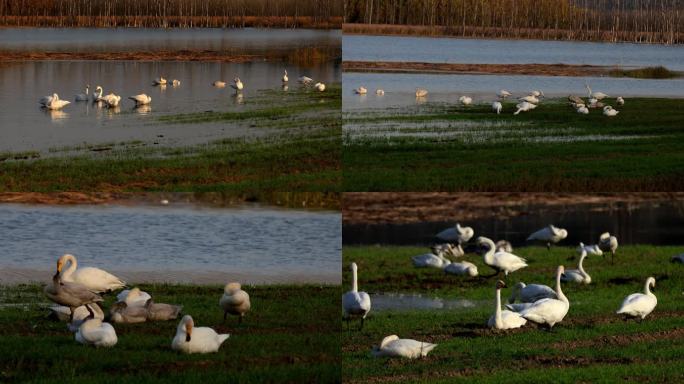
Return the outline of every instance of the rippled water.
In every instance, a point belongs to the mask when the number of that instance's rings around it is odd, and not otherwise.
[[[114,272],[131,281],[168,281],[221,283],[231,278],[253,283],[264,282],[340,282],[341,218],[339,213],[286,210],[263,208],[228,209],[202,208],[192,206],[174,207],[173,203],[168,206],[75,206],[71,207],[0,204],[0,247],[3,251],[0,257],[0,283],[48,279],[58,257],[65,253],[72,253],[78,258],[79,266],[96,266]]]
[[[356,61],[400,61],[443,63],[523,64],[535,63],[544,64],[581,64],[632,67],[657,66],[661,65],[673,70],[684,70],[684,45],[658,45],[618,43],[553,41],[519,40],[502,40],[384,36],[344,35],[343,40],[343,60]]]

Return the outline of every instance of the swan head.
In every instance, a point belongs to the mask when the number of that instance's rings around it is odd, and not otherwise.
[[[562,265],[560,265],[557,270],[557,275],[561,275],[564,274],[565,270],[564,266]]]
[[[69,254],[65,254],[58,258],[57,263],[57,271],[59,274],[62,270],[68,259],[73,259],[74,257],[73,255]]]
[[[474,277],[478,276],[478,271],[476,266],[473,266],[468,268],[468,272],[469,276]]]
[[[496,289],[499,290],[506,287],[506,283],[504,281],[500,280],[496,282]]]
[[[181,323],[186,333],[186,337],[185,342],[191,342],[192,330],[194,326],[194,322],[191,316],[190,315],[186,315],[182,318]]]
[[[354,262],[352,262],[350,266],[350,269],[355,272],[356,272],[358,268],[356,263]]]
[[[654,289],[656,284],[656,279],[653,277],[649,277],[647,280],[647,285],[652,289]]]
[[[241,290],[241,284],[238,282],[229,282],[224,288],[224,292],[226,293],[230,293]]]

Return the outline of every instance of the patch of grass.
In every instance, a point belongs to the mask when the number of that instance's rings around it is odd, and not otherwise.
[[[625,70],[617,68],[609,72],[609,75],[613,77],[626,77],[644,79],[668,79],[675,78],[680,76],[677,72],[671,71],[661,65],[656,67],[648,67],[629,70]]]
[[[486,328],[486,322],[494,311],[494,278],[452,276],[435,269],[415,269],[409,257],[426,252],[426,248],[386,246],[351,246],[343,248],[343,292],[350,288],[350,274],[346,266],[353,261],[359,265],[359,289],[372,294],[382,292],[417,293],[432,298],[473,300],[476,304],[472,307],[455,309],[371,311],[362,331],[343,331],[343,381],[353,383],[381,381],[446,383],[457,382],[495,383],[504,381],[516,383],[539,382],[569,383],[578,382],[656,382],[684,380],[684,362],[679,358],[684,352],[683,315],[684,266],[668,262],[671,256],[681,251],[681,247],[635,245],[619,247],[612,266],[609,257],[589,256],[583,265],[592,278],[591,285],[563,284],[563,291],[571,302],[569,314],[551,333],[527,324],[523,329],[497,332]],[[502,290],[502,301],[506,301],[513,285],[519,281],[553,285],[555,267],[561,262],[568,268],[576,268],[577,260],[567,260],[575,254],[574,247],[556,247],[548,251],[540,246],[514,249],[515,254],[527,258],[530,266],[513,273],[506,279],[509,287]],[[438,347],[425,359],[413,360],[371,358],[370,349],[389,334],[437,343]],[[643,322],[625,321],[615,313],[624,298],[631,293],[642,291],[647,276],[656,276],[657,308]],[[483,263],[481,256],[467,255],[465,259],[476,264],[481,275],[490,275],[493,271]]]
[[[76,342],[64,323],[47,319],[46,300],[39,285],[3,286],[0,304],[24,303],[28,306],[0,306],[0,379],[3,383],[26,382],[57,383],[148,383],[174,382],[209,383],[241,382],[252,383],[275,382],[339,382],[340,348],[338,317],[339,305],[338,286],[256,286],[244,288],[251,294],[252,308],[240,326],[233,316],[224,323],[218,300],[223,291],[221,286],[164,285],[143,285],[141,289],[150,292],[157,302],[184,304],[183,313],[192,315],[197,326],[208,326],[220,333],[231,333],[230,337],[215,354],[185,355],[171,350],[170,346],[178,321],[156,322],[137,324],[114,324],[119,341],[112,349],[86,347]],[[115,299],[110,294],[104,308],[108,308]]]
[[[593,109],[588,116],[578,114],[562,100],[547,100],[534,110],[517,116],[512,115],[513,103],[509,102],[504,105],[506,113],[499,115],[492,114],[490,105],[478,105],[466,108],[446,105],[422,106],[418,109],[407,108],[405,113],[393,109],[391,114],[363,113],[357,120],[352,112],[345,112],[343,164],[345,190],[352,191],[579,191],[670,191],[684,189],[684,154],[681,150],[684,139],[681,123],[684,119],[684,99],[628,99],[617,117],[610,118]],[[409,122],[427,135],[382,135],[383,132],[398,133]],[[433,126],[437,127],[440,135],[432,135]],[[376,125],[385,122],[389,125],[376,129]],[[469,123],[467,129],[458,125]]]

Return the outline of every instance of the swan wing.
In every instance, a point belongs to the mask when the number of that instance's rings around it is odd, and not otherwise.
[[[345,293],[343,297],[343,307],[347,315],[358,315],[365,316],[370,310],[371,305],[370,298],[368,294],[364,292],[350,292]]]
[[[83,285],[95,291],[100,292],[122,288],[125,286],[125,282],[110,273],[98,268],[92,267],[86,267],[84,268],[78,268],[72,275],[74,281]]]

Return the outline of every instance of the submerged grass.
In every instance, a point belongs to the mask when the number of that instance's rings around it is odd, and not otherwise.
[[[594,110],[587,116],[578,114],[562,100],[544,101],[536,110],[516,116],[512,115],[514,102],[504,104],[505,114],[497,115],[492,113],[489,105],[479,105],[466,108],[444,105],[433,106],[424,110],[407,108],[406,112],[392,110],[391,114],[361,114],[357,119],[352,111],[345,113],[343,165],[345,190],[364,191],[391,190],[398,191],[484,191],[627,191],[678,190],[684,188],[684,154],[680,149],[684,139],[681,123],[684,119],[684,100],[629,98],[617,117],[609,118]],[[415,128],[419,123],[424,128],[412,130],[422,135],[412,135],[402,130],[407,125]],[[432,135],[432,126],[436,126],[438,134]],[[467,130],[459,126],[468,123]],[[384,133],[403,133],[398,136]]]
[[[28,382],[55,383],[154,383],[169,382],[212,383],[239,382],[252,383],[275,382],[339,382],[340,348],[338,317],[339,305],[338,288],[333,286],[257,286],[245,288],[251,296],[252,308],[240,326],[233,316],[224,323],[218,301],[223,289],[219,286],[163,285],[140,285],[159,302],[184,304],[183,313],[192,315],[197,326],[208,326],[220,333],[231,333],[230,337],[215,354],[183,355],[171,350],[170,346],[178,321],[114,325],[120,342],[111,349],[85,347],[76,342],[64,323],[48,319],[41,287],[34,285],[4,286],[0,298],[0,304],[25,304],[0,306],[0,379],[3,383]],[[104,308],[109,308],[114,298],[110,295]]]
[[[495,383],[503,381],[516,383],[539,382],[569,383],[578,382],[659,382],[684,380],[684,362],[680,357],[684,352],[684,302],[681,297],[684,287],[684,265],[669,263],[671,255],[681,252],[681,247],[635,245],[619,247],[612,266],[610,257],[590,256],[583,265],[592,278],[591,285],[563,284],[563,290],[571,304],[568,316],[550,332],[539,330],[533,324],[517,330],[495,332],[485,327],[486,322],[494,310],[494,277],[467,278],[445,274],[437,269],[415,269],[409,257],[426,252],[426,248],[386,246],[351,246],[343,248],[343,266],[355,261],[359,266],[359,289],[370,293],[389,292],[418,293],[431,297],[474,300],[481,304],[468,308],[441,310],[371,311],[363,331],[343,331],[343,381],[353,383],[381,381],[446,383],[457,382]],[[568,268],[576,268],[577,259],[568,260],[575,252],[573,247],[554,247],[550,252],[541,247],[517,248],[514,253],[528,259],[529,267],[513,273],[506,279],[509,287],[502,290],[502,301],[506,301],[513,285],[519,281],[552,285],[556,264],[561,263]],[[370,358],[370,348],[391,334],[440,344],[427,358],[413,361]],[[614,313],[628,294],[641,291],[647,276],[655,276],[658,305],[653,313],[642,322],[626,321]],[[493,271],[483,264],[481,257],[468,255],[465,259],[476,264],[481,275],[490,275]],[[343,291],[352,283],[345,267]]]

